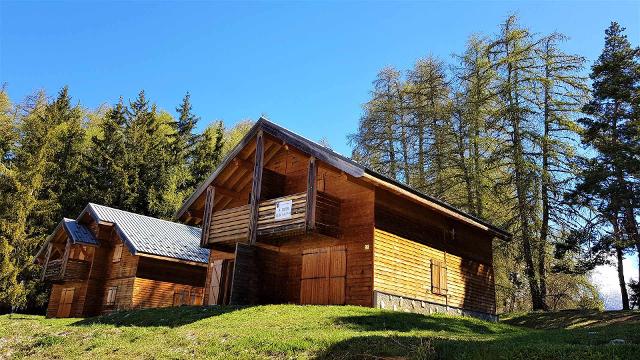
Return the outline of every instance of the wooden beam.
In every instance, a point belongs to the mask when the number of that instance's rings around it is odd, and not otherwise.
[[[201,234],[201,239],[200,246],[205,248],[208,246],[212,215],[215,196],[215,187],[210,186],[207,188],[203,220],[203,224]]]
[[[259,208],[260,195],[262,179],[262,175],[264,156],[264,136],[262,130],[259,130],[256,136],[256,146],[252,188],[250,202],[250,211],[249,234],[249,244],[253,245],[256,243],[257,233],[257,228]]]
[[[254,164],[247,160],[245,160],[239,157],[235,157],[237,158],[234,158],[233,162],[236,167],[242,167],[248,170],[252,170]]]
[[[263,168],[267,166],[272,159],[277,155],[281,148],[278,144],[273,143],[272,147],[265,144]],[[246,178],[246,180],[242,182],[238,182],[240,185],[238,192],[244,193],[246,187],[252,184],[251,178]]]
[[[306,224],[307,230],[311,230],[315,229],[316,217],[316,208],[317,186],[316,177],[317,179],[317,171],[316,160],[314,157],[310,157],[309,161],[308,170],[307,186],[306,207]]]
[[[226,196],[235,199],[239,199],[241,198],[241,194],[233,190],[220,186],[215,186],[215,188],[216,192],[220,195]]]

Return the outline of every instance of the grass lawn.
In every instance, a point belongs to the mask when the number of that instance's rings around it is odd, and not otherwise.
[[[0,316],[0,358],[82,358],[89,359],[112,358],[137,359],[170,358],[237,358],[244,359],[267,358],[286,358],[351,359],[358,358],[473,359],[640,359],[640,314],[636,312],[589,313],[569,312],[512,316],[500,323],[440,315],[427,316],[359,307],[273,305],[241,308],[229,307],[190,307],[155,309],[125,312],[89,319],[46,319],[41,316],[22,315]],[[626,344],[614,345],[608,343],[613,339],[624,339]]]

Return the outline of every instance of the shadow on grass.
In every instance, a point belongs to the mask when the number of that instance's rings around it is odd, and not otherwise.
[[[639,345],[609,345],[585,342],[567,342],[563,339],[554,340],[550,338],[541,339],[535,334],[521,334],[484,340],[470,339],[449,339],[445,338],[393,335],[389,336],[373,335],[354,337],[339,342],[315,355],[316,360],[341,359],[475,359],[481,360],[488,359],[520,359],[524,360],[539,359],[568,359],[579,360],[602,359],[637,359],[637,354],[640,349]]]
[[[222,315],[246,308],[238,306],[183,306],[179,307],[174,307],[158,308],[138,310],[120,311],[105,315],[84,319],[71,324],[75,326],[87,326],[101,324],[105,324],[119,326],[162,327],[176,327],[192,323],[203,319]]]
[[[575,328],[587,328],[618,324],[640,323],[640,311],[605,311],[605,312],[594,310],[563,310],[565,311],[550,312],[530,313],[522,315],[516,315],[512,317],[507,317],[503,322],[511,325],[527,327],[537,329],[555,329],[572,327]]]
[[[412,313],[394,312],[383,312],[383,313],[372,315],[353,316],[339,317],[335,319],[336,324],[359,331],[397,331],[401,332],[418,331],[443,331],[453,333],[491,334],[503,332],[504,330],[498,326],[468,318],[458,317],[430,316]]]

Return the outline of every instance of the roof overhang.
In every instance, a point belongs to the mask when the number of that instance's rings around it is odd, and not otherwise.
[[[169,261],[184,264],[196,266],[207,267],[208,265],[209,264],[195,261],[183,260],[181,259],[164,256],[160,256],[158,255],[141,252],[137,252],[135,255],[143,257],[151,258],[165,261]]]
[[[53,239],[60,231],[64,231],[67,236],[69,241],[73,244],[80,244],[84,246],[98,246],[97,242],[95,243],[89,243],[80,240],[69,227],[67,223],[74,220],[65,218],[60,221],[52,233],[48,235],[45,241],[36,254],[33,261],[35,264],[44,253],[48,245]]]

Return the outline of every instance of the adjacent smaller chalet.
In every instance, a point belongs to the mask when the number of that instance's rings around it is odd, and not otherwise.
[[[132,213],[108,207],[89,203],[76,220],[66,218],[62,220],[37,254],[35,261],[43,266],[43,280],[53,283],[47,311],[47,317],[87,317],[123,309],[162,307],[187,304],[200,306],[203,302],[204,289],[209,251],[198,247],[202,232],[198,228]]]

